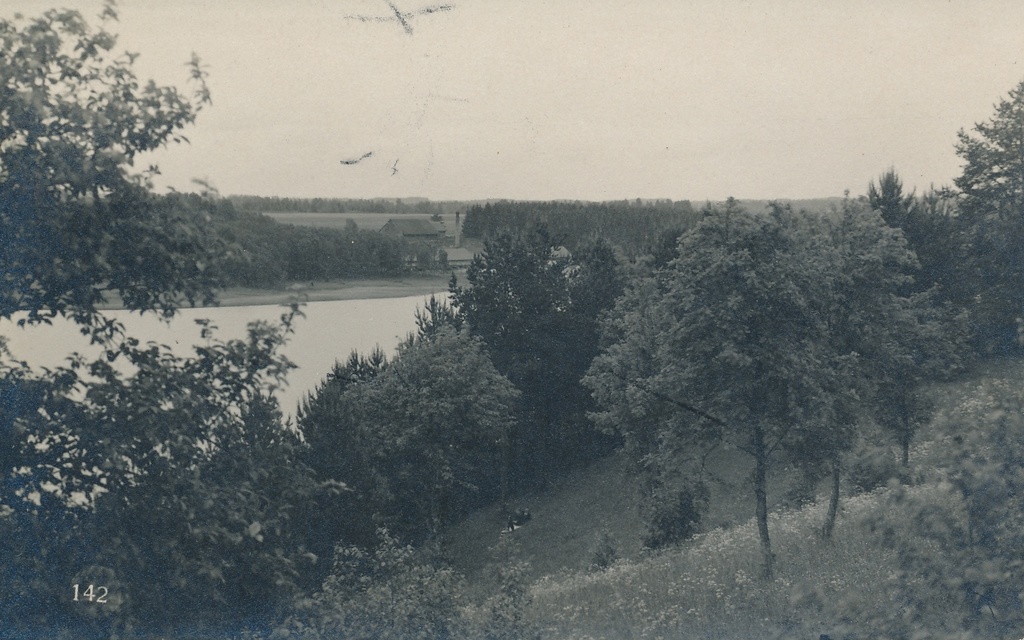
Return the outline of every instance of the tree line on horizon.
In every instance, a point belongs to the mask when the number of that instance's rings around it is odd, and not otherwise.
[[[959,135],[956,151],[966,165],[953,190],[908,195],[895,169],[869,184],[866,202],[847,198],[826,217],[775,203],[767,213],[748,213],[734,201],[695,212],[684,204],[612,206],[510,203],[475,213],[483,248],[449,289],[450,302],[433,299],[416,315],[417,328],[390,358],[379,350],[340,361],[304,400],[294,423],[284,419],[273,395],[293,366],[281,352],[302,309],[291,305],[276,322],[253,322],[242,340],[221,340],[209,321],[201,321],[204,339],[188,357],[137,339],[97,309],[113,291],[130,310],[171,318],[184,303],[215,300],[247,231],[266,240],[259,216],[236,211],[230,202],[188,194],[154,195],[149,173],[131,169],[138,154],[176,141],[210,99],[203,66],[191,61],[192,93],[137,82],[130,57],[111,54],[117,40],[104,28],[117,14],[110,4],[96,30],[75,11],[53,10],[31,19],[0,20],[5,65],[0,90],[0,202],[1,318],[29,326],[67,317],[101,350],[95,357],[72,353],[64,365],[40,371],[13,359],[0,342],[0,526],[1,638],[45,634],[55,637],[265,636],[330,637],[537,637],[523,615],[530,603],[521,563],[508,542],[498,549],[485,600],[467,604],[464,585],[444,561],[445,530],[473,510],[544,489],[568,471],[623,449],[641,483],[648,548],[668,547],[698,531],[708,498],[700,460],[725,445],[746,454],[765,581],[777,571],[767,515],[767,476],[787,463],[828,486],[829,509],[820,535],[831,536],[851,458],[866,438],[892,441],[907,456],[916,430],[929,415],[917,392],[923,383],[955,377],[973,358],[1020,354],[1021,275],[1024,268],[1024,81],[998,105],[993,119]],[[1018,450],[1005,437],[1002,467],[973,458],[955,485],[971,508],[972,531],[950,555],[927,565],[940,582],[965,586],[948,602],[969,624],[976,609],[997,603],[1008,630],[1024,622],[1022,595],[969,572],[979,565],[1011,582],[1023,579],[1014,535],[993,514],[1019,519],[1019,481],[1004,476]],[[903,558],[922,567],[926,542],[908,541]],[[653,228],[632,236],[623,219],[648,219]],[[296,231],[294,249],[310,257],[331,253],[302,244]],[[358,243],[356,229],[337,236]]]
[[[264,213],[280,213],[284,212],[303,213],[370,213],[407,214],[411,213],[432,215],[445,213],[442,203],[430,201],[424,198],[405,199],[401,198],[377,198],[365,199],[343,198],[298,198],[275,196],[231,195],[226,198],[238,209],[246,211]]]
[[[285,224],[262,213],[263,204],[251,209],[250,197],[172,192],[161,197],[166,207],[179,209],[194,217],[209,216],[215,233],[226,243],[219,261],[224,286],[277,287],[292,282],[323,281],[341,278],[400,276],[411,271],[445,271],[448,267],[444,247],[432,247],[360,228],[351,220],[341,229]],[[557,242],[574,250],[598,239],[606,240],[629,258],[649,253],[667,231],[680,231],[693,223],[697,216],[688,202],[656,201],[637,202],[623,201],[610,203],[531,202],[503,202],[471,207],[467,212],[463,236],[482,239],[499,231],[516,232],[543,225]]]
[[[158,196],[165,207],[176,209],[194,218],[208,218],[210,230],[223,244],[223,251],[216,259],[221,286],[243,286],[261,288],[273,288],[295,282],[327,281],[341,278],[396,277],[413,271],[440,271],[447,268],[446,256],[441,247],[421,245],[375,231],[361,229],[351,220],[342,228],[320,228],[282,223],[262,213],[239,208],[233,198],[223,198],[213,194],[175,193]]]
[[[655,200],[627,200],[602,202],[554,201],[545,202],[523,201],[502,201],[474,205],[466,211],[463,232],[464,237],[482,240],[503,231],[512,233],[542,225],[561,244],[572,250],[601,239],[615,246],[626,258],[631,260],[651,251],[663,233],[671,231],[678,232],[692,225],[699,218],[689,201]]]

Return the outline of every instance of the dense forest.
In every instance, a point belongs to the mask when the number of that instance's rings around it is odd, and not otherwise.
[[[587,637],[1017,637],[1024,625],[1023,419],[1019,382],[983,389],[986,404],[963,404],[939,418],[935,395],[983,362],[1021,357],[1024,254],[1024,81],[998,104],[992,120],[960,133],[955,150],[965,167],[953,186],[916,195],[891,168],[824,216],[773,203],[766,212],[749,212],[733,200],[695,212],[685,203],[622,204],[505,203],[471,210],[465,223],[484,245],[446,300],[431,299],[397,353],[352,353],[306,397],[294,422],[284,420],[273,394],[293,366],[281,353],[300,307],[286,308],[277,322],[254,322],[243,339],[221,340],[210,325],[189,357],[140,341],[98,309],[115,292],[131,311],[170,317],[187,301],[214,301],[223,283],[328,277],[335,269],[401,269],[402,248],[354,228],[333,234],[281,227],[228,201],[196,195],[157,196],[132,160],[146,150],[176,141],[210,100],[204,69],[193,60],[191,94],[137,81],[130,56],[117,57],[104,24],[94,29],[74,10],[0,22],[4,61],[0,86],[0,318],[32,326],[63,316],[102,349],[94,359],[75,353],[61,366],[39,372],[0,349],[0,537],[0,637],[582,638]],[[583,572],[531,581],[515,535],[531,520],[517,500],[546,494],[566,473],[620,455],[639,489],[646,556],[622,560],[606,535]],[[494,529],[505,528],[484,576],[474,584],[453,569],[449,535],[461,519],[490,507],[502,515]],[[722,473],[713,462],[722,451],[733,456],[752,514],[714,531],[705,525]],[[800,479],[790,510],[772,511],[772,479]],[[716,571],[741,546],[744,560]]]
[[[596,203],[568,202],[528,202],[502,201],[473,206],[467,210],[463,231],[465,237],[482,239],[503,231],[515,231],[538,225],[544,225],[558,242],[573,250],[579,246],[600,238],[612,243],[630,259],[650,251],[666,233],[678,232],[691,225],[698,217],[688,201],[645,200]]]

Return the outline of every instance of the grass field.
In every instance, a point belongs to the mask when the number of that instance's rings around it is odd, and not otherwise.
[[[977,372],[958,382],[935,384],[927,390],[936,403],[933,418],[917,435],[911,450],[911,485],[890,484],[869,493],[844,493],[833,541],[823,541],[819,534],[827,505],[823,490],[816,501],[801,508],[788,508],[777,499],[785,489],[787,472],[777,474],[772,492],[777,500],[769,521],[777,574],[769,582],[760,577],[760,550],[748,480],[749,470],[740,459],[723,459],[718,471],[733,481],[714,489],[708,520],[733,524],[709,529],[684,544],[659,552],[644,552],[637,541],[644,528],[635,508],[635,484],[618,457],[609,459],[568,476],[546,494],[523,500],[535,515],[531,523],[515,531],[523,559],[531,563],[531,603],[525,615],[544,638],[714,638],[893,638],[869,626],[875,621],[903,624],[901,599],[908,593],[923,594],[937,619],[910,621],[929,638],[954,637],[945,632],[958,627],[962,603],[931,595],[945,593],[924,575],[901,574],[893,545],[884,543],[877,526],[883,526],[890,540],[902,537],[926,548],[928,543],[915,538],[915,520],[906,506],[911,503],[958,521],[965,521],[964,505],[941,471],[957,456],[956,435],[966,428],[980,428],[1002,398],[1020,393],[1024,361],[1007,360],[984,363]],[[494,509],[476,514],[448,534],[456,566],[466,573],[471,583],[485,560],[485,550],[500,538],[501,516]],[[606,570],[587,569],[590,553],[602,529],[617,541],[621,560]]]

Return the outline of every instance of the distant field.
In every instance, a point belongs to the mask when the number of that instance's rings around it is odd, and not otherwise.
[[[401,214],[362,212],[330,213],[298,212],[271,212],[264,214],[281,223],[322,228],[334,228],[341,229],[345,227],[347,220],[353,220],[361,230],[379,231],[391,218],[412,219],[430,219],[428,214]],[[441,217],[449,235],[454,235],[454,214],[446,214]]]

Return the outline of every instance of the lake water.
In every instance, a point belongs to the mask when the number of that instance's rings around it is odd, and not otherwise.
[[[305,317],[296,319],[295,330],[282,352],[298,366],[289,375],[288,386],[277,393],[285,415],[293,415],[300,399],[324,378],[336,360],[345,360],[353,349],[365,354],[378,344],[390,358],[400,341],[415,328],[415,309],[424,307],[429,294],[398,298],[310,302],[302,306]],[[123,322],[129,334],[144,343],[150,340],[170,346],[177,355],[190,355],[192,345],[201,343],[200,329],[193,320],[201,318],[210,319],[218,328],[215,335],[223,340],[244,337],[247,323],[254,320],[277,320],[286,309],[279,304],[191,309],[184,309],[168,324],[149,314],[141,316],[123,311],[108,311],[104,313]],[[65,358],[74,351],[89,353],[88,342],[73,324],[57,319],[52,326],[40,326],[23,329],[17,327],[14,321],[0,321],[0,335],[6,336],[12,354],[35,367],[54,367],[65,363]]]

